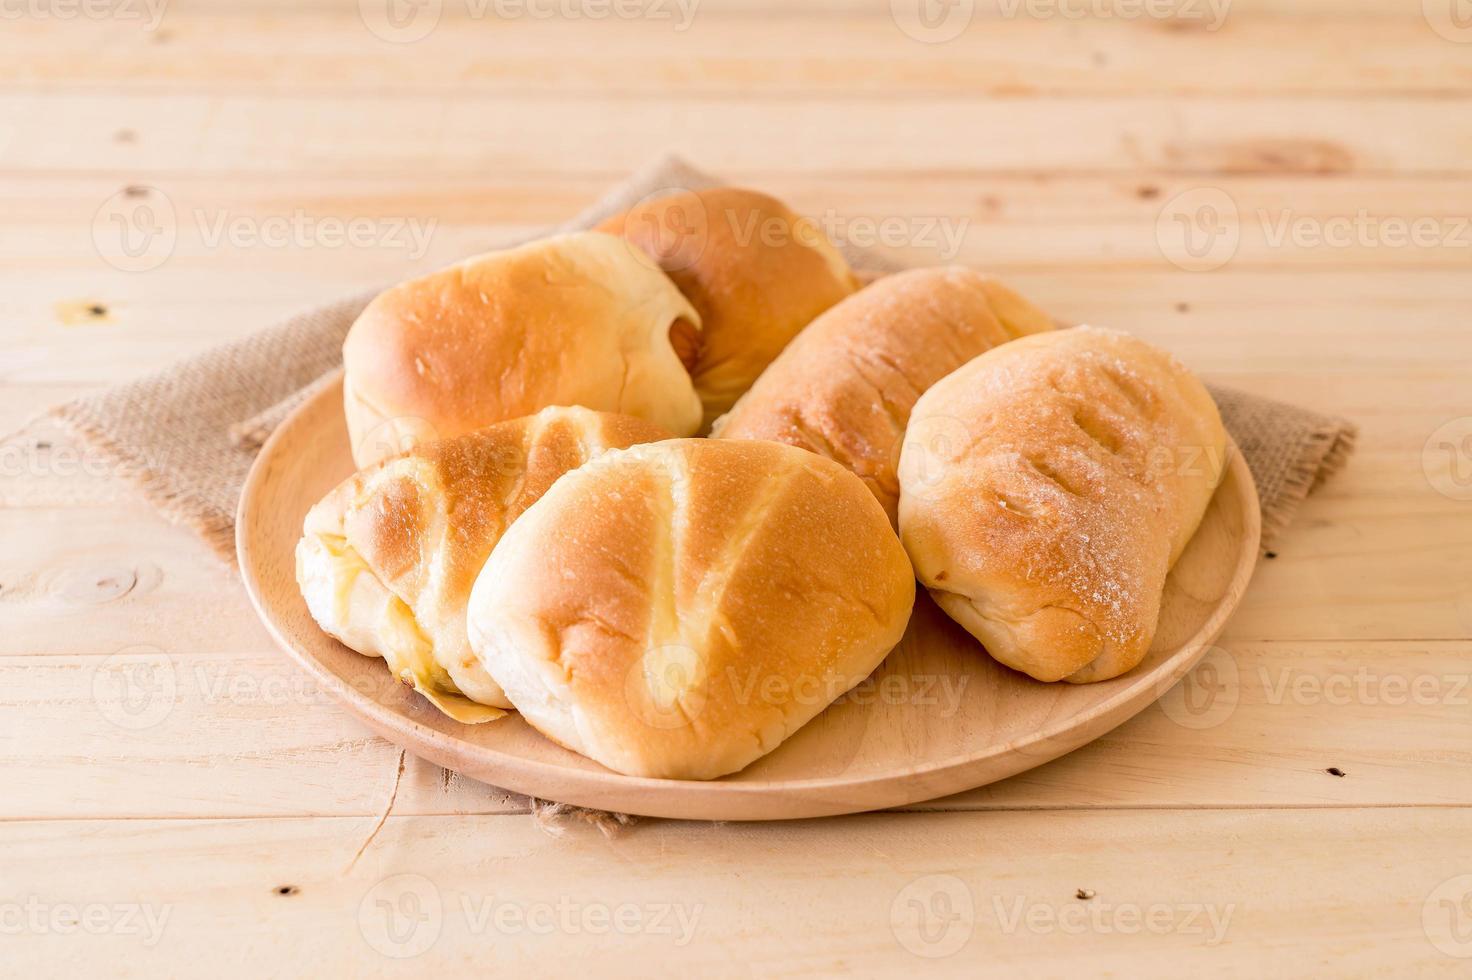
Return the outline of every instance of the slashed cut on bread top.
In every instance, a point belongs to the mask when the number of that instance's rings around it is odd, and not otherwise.
[[[771,750],[877,667],[905,631],[915,595],[913,571],[883,512],[861,481],[829,459],[776,443],[683,439],[610,452],[559,480],[504,536],[475,584],[467,616],[472,647],[527,721],[550,738],[623,774],[704,780],[735,772]]]

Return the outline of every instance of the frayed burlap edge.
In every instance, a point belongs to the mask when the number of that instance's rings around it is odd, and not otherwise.
[[[530,802],[531,809],[530,814],[536,827],[549,836],[559,839],[567,834],[569,824],[580,823],[594,827],[607,839],[614,839],[637,824],[642,819],[636,815],[588,808],[531,797]]]
[[[1303,503],[1328,480],[1346,467],[1357,443],[1358,427],[1349,421],[1337,418],[1308,435],[1300,448],[1299,456],[1284,478],[1283,489],[1271,508],[1262,508],[1262,549],[1265,553],[1279,536],[1291,525]]]
[[[157,470],[118,443],[91,411],[87,403],[79,400],[58,406],[41,416],[54,420],[68,433],[98,453],[108,464],[111,472],[137,488],[154,508],[172,524],[190,529],[203,539],[218,556],[232,565],[236,562],[234,514],[220,514],[208,500],[185,489],[173,486],[159,476]]]

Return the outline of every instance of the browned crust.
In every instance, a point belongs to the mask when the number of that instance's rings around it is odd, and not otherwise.
[[[806,448],[837,461],[864,479],[894,522],[899,490],[896,472],[903,433],[916,400],[930,386],[976,356],[1015,337],[1052,328],[1047,316],[993,279],[961,266],[912,270],[881,279],[820,316],[774,362],[731,412],[717,423],[713,434],[719,438],[772,440]]]
[[[465,629],[465,607],[475,580],[502,534],[562,476],[605,451],[668,438],[670,432],[641,419],[571,407],[553,407],[529,417],[504,422],[451,439],[419,446],[409,453],[362,470],[338,486],[310,511],[304,525],[305,536],[331,543],[337,537],[360,558],[380,584],[410,608],[417,628],[431,642],[434,661],[451,672],[479,669],[471,655]],[[374,624],[358,623],[356,627],[372,631]]]
[[[621,236],[655,259],[701,315],[703,328],[692,374],[705,408],[706,426],[729,408],[782,350],[810,321],[858,288],[857,279],[816,223],[800,217],[778,199],[751,190],[724,187],[696,192],[682,192],[645,202],[600,224],[597,229]]]
[[[914,577],[896,537],[864,484],[829,460],[773,443],[674,440],[607,455],[561,481],[504,536],[475,587],[469,615],[472,643],[529,722],[555,739],[621,772],[675,778],[711,778],[740,768],[775,746],[875,667],[903,633],[913,603]],[[649,692],[672,667],[679,698],[663,708]]]
[[[682,319],[696,325],[700,317],[666,277],[619,239],[603,234],[581,233],[544,239],[520,248],[491,253],[391,288],[373,300],[353,325],[344,344],[345,406],[357,461],[363,466],[392,450],[395,439],[374,439],[375,429],[402,425],[417,433],[442,439],[559,404],[638,415],[677,433],[692,434],[699,425],[700,407],[691,382],[672,345],[670,333]]]
[[[493,425],[464,435],[420,446],[409,453],[357,473],[329,498],[332,507],[342,508],[347,539],[383,583],[413,607],[431,577],[442,595],[463,601],[500,535],[560,477],[603,451],[671,438],[667,430],[638,418],[577,408],[553,407],[533,415]]]
[[[1171,356],[1125,333],[1082,327],[1028,337],[986,353],[931,387],[914,408],[901,460],[900,531],[918,575],[947,612],[981,640],[993,657],[1040,680],[1095,681],[1126,673],[1146,655],[1154,638],[1167,573],[1198,526],[1226,465],[1226,436],[1214,403],[1200,381]]]

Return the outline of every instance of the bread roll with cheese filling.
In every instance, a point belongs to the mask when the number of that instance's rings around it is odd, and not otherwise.
[[[505,530],[560,477],[607,450],[667,438],[668,431],[641,419],[571,407],[551,407],[529,417],[505,422],[451,439],[420,445],[407,454],[366,468],[343,482],[308,512],[297,551],[297,579],[312,614],[325,631],[364,655],[383,657],[395,677],[410,685],[451,718],[472,723],[498,718],[512,704],[468,649],[464,609],[474,580]]]

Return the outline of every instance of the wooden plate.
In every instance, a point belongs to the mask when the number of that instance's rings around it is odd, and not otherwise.
[[[908,804],[966,790],[1035,767],[1089,742],[1151,704],[1191,668],[1215,639],[1245,590],[1259,551],[1260,518],[1255,488],[1240,453],[1233,446],[1229,470],[1198,532],[1169,578],[1159,629],[1149,658],[1127,676],[1092,685],[1042,684],[997,664],[923,595],[904,640],[870,679],[817,717],[778,749],[738,774],[709,782],[644,779],[618,775],[543,738],[516,715],[477,727],[455,723],[391,678],[383,661],[360,656],[319,631],[294,583],[294,550],[307,509],[352,470],[341,404],[341,385],[330,386],[301,406],[267,441],[248,478],[238,512],[237,548],[245,584],[264,623],[285,651],[370,728],[417,755],[476,779],[522,793],[589,807],[663,817],[738,820],[812,817]]]

